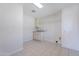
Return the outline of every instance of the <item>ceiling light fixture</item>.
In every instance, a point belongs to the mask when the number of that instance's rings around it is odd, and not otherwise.
[[[38,3],[32,3],[39,8],[42,8],[44,6],[42,4]]]

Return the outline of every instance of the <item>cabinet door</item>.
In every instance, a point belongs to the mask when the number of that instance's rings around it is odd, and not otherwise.
[[[37,40],[41,40],[41,33],[40,32],[36,32],[35,35],[35,39]]]
[[[44,40],[44,32],[41,32],[40,35],[40,40]]]
[[[34,40],[43,40],[44,38],[43,37],[43,33],[41,32],[34,32],[33,37],[34,35]]]

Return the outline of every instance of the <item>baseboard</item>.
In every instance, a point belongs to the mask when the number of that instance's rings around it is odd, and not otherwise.
[[[6,53],[2,52],[4,53],[0,53],[0,56],[9,56],[13,55],[13,54],[23,50],[23,48],[19,48],[21,49],[18,49],[12,52],[8,53],[8,52]]]
[[[25,40],[22,42],[28,42],[33,40]]]
[[[70,50],[77,51],[79,52],[79,50],[77,49],[75,49],[65,46],[62,45],[62,47]]]
[[[21,49],[18,49],[8,54],[8,56],[10,56],[18,52],[23,50],[23,48],[19,48]]]

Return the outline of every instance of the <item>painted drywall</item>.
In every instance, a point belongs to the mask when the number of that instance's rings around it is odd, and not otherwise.
[[[44,31],[44,39],[48,41],[56,43],[54,42],[57,40],[59,40],[59,38],[61,35],[61,23],[59,22],[55,22],[57,23],[47,24],[45,25],[44,28],[46,31],[45,33]]]
[[[55,44],[56,40],[59,40],[59,38],[61,35],[61,12],[60,11],[55,14],[54,15],[50,15],[41,19],[40,18],[41,25],[39,26],[45,30],[45,32],[43,33],[44,39],[44,40],[52,42],[54,42]]]
[[[71,49],[78,50],[79,52],[79,45],[78,47],[79,43],[79,6],[78,5],[74,5],[76,6],[69,7],[62,10],[62,47],[65,47]]]
[[[22,5],[16,4],[0,4],[0,55],[9,55],[22,49],[23,47],[23,39],[22,41],[23,37],[22,31],[24,31],[22,29],[23,25],[22,27],[23,23],[23,10]]]
[[[34,21],[35,21],[33,17],[27,16],[29,15],[24,14],[23,19],[23,40],[24,42],[28,41],[33,40],[33,35],[34,25]]]

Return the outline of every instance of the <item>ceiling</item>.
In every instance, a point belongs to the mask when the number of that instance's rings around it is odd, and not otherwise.
[[[25,3],[24,5],[23,3],[23,8],[24,14],[28,15],[29,16],[36,17],[34,18],[39,18],[47,16],[55,13],[63,9],[64,8],[69,7],[73,5],[79,5],[77,4],[73,4],[69,3],[71,4],[65,3],[43,3],[41,4],[45,7],[41,8],[39,8],[32,3]],[[33,10],[37,11],[33,13],[32,10]]]

